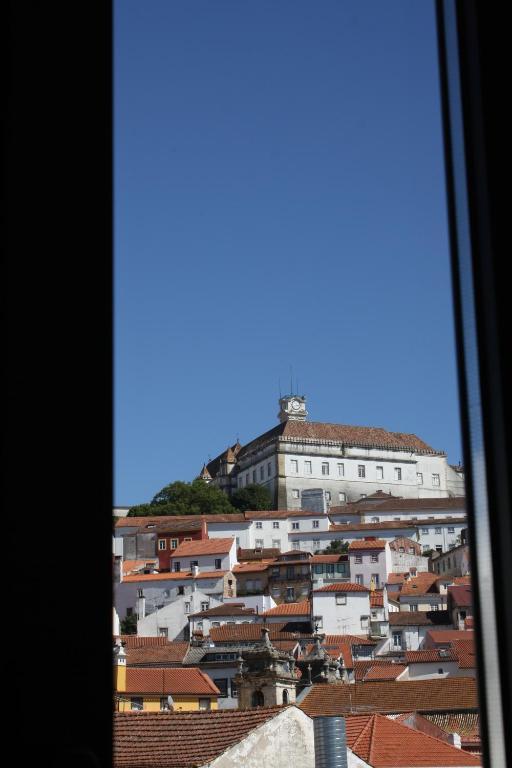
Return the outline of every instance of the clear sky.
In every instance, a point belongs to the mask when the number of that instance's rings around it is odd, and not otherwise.
[[[290,389],[290,365],[300,393],[306,395],[310,420],[372,426],[414,433],[458,463],[461,451],[443,163],[434,2],[402,0],[116,0],[114,20],[115,432],[115,505],[146,502],[169,481],[194,479],[205,462],[236,441],[246,442],[277,424],[279,380],[283,394]]]

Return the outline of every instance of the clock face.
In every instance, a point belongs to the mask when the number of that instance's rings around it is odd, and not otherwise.
[[[294,400],[291,401],[291,406],[293,410],[298,410],[300,407],[300,403],[299,401],[294,399]]]

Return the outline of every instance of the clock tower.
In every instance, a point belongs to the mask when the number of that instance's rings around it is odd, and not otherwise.
[[[280,412],[279,410],[278,417],[281,423],[282,423],[288,420],[294,420],[305,421],[308,415],[306,408],[306,400],[304,395],[287,395],[279,399]]]

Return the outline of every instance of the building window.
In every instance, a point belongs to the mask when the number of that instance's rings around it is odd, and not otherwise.
[[[275,566],[272,569],[272,576],[277,577],[280,575],[280,568]]]
[[[257,479],[256,470],[253,470],[252,473],[252,481],[254,485],[257,481]]]
[[[439,535],[440,534],[442,533],[442,529],[440,527],[436,527],[435,530],[435,534]]]
[[[162,637],[168,637],[168,628],[162,627],[160,627],[158,631],[158,635]]]
[[[402,472],[401,468],[395,466],[394,471],[395,480],[400,481],[401,481],[402,477]]]
[[[222,562],[221,558],[216,558],[215,561],[215,568],[216,570],[220,570],[222,566]]]
[[[355,557],[355,562],[356,564],[360,564],[363,562],[363,558],[362,554],[356,554]]]
[[[374,553],[372,553],[371,556],[371,562],[375,563],[378,562],[379,557],[378,554]]]
[[[329,475],[329,462],[322,462],[321,468],[322,470],[322,475]]]
[[[403,547],[399,547],[399,553],[405,553],[405,548]]]
[[[384,476],[383,470],[383,466],[377,466],[376,469],[376,479],[378,480],[382,480]]]
[[[272,466],[270,462],[268,463],[267,464],[267,477],[269,477],[271,476]]]
[[[359,585],[363,585],[363,574],[356,574],[355,577],[355,583]]]
[[[178,586],[178,595],[184,595],[184,586]]]
[[[339,492],[338,496],[340,502],[346,502],[346,493],[344,492]]]
[[[421,530],[422,534],[429,534],[429,528],[422,528]]]
[[[314,627],[316,631],[316,628],[320,629],[323,628],[323,617],[321,616],[314,616]]]
[[[329,491],[325,491],[325,495],[326,501],[331,501],[331,492]]]
[[[272,540],[272,547],[280,550],[281,546],[281,540],[279,539],[275,540]]]
[[[304,468],[305,474],[312,474],[312,462],[308,460],[307,459],[304,463]]]
[[[198,561],[197,560],[193,560],[191,561],[190,562],[190,569],[192,569],[194,567],[198,567],[199,565]]]
[[[435,550],[438,552],[442,553],[443,549],[442,550],[442,545],[436,545]]]
[[[264,479],[264,467],[262,466],[260,466],[260,481],[263,481]]]
[[[292,492],[292,498],[297,499],[299,498],[300,494],[299,490],[297,489],[293,489]]]
[[[430,610],[433,611],[438,611],[439,609],[439,607],[437,603],[433,604],[430,604]]]
[[[417,604],[410,604],[410,612],[418,612],[419,608]]]
[[[365,478],[365,466],[363,465],[358,465],[358,477],[361,478]]]
[[[180,561],[175,561],[174,564],[174,571],[176,572],[180,572],[181,568],[181,564]]]
[[[455,528],[453,527],[448,527],[448,533],[452,533],[451,534],[455,533]]]
[[[171,539],[170,542],[170,548],[172,549],[176,549],[178,546],[178,539]]]
[[[263,525],[262,527],[262,522],[260,521],[256,521],[256,529],[262,529]]]
[[[191,609],[191,603],[187,601],[186,603],[185,601],[185,613],[188,614],[190,613]]]
[[[417,473],[417,483],[419,484],[423,484],[423,473]]]
[[[361,628],[364,629],[368,629],[369,625],[369,616],[367,615],[363,615],[360,617],[361,623]]]
[[[210,699],[204,698],[200,698],[199,701],[199,710],[202,711],[209,711],[211,708],[211,704]]]
[[[231,697],[233,698],[237,698],[238,696],[238,690],[234,681],[234,679],[231,679]]]
[[[318,550],[319,549],[321,544],[320,540],[313,540],[313,547],[314,551]]]
[[[167,543],[165,539],[159,539],[158,542],[158,549],[161,550],[166,550],[167,546]]]
[[[192,539],[191,537],[184,537],[183,541],[185,542],[189,542],[193,540]]]
[[[295,591],[294,587],[288,587],[286,590],[286,599],[289,600],[294,600],[295,596]]]
[[[411,577],[415,577],[417,574],[417,569],[413,567],[412,566],[409,570],[410,575]]]
[[[160,709],[161,711],[165,710],[169,710],[169,702],[167,697],[164,697],[160,698]]]
[[[141,697],[132,697],[130,698],[131,710],[143,710],[143,698]]]
[[[380,518],[375,516],[371,518],[371,522],[374,523],[378,523]]]
[[[313,520],[312,525],[313,528],[319,528],[319,521],[317,520]]]
[[[291,469],[293,473],[298,473],[298,460],[291,460]]]
[[[432,474],[432,485],[435,486],[439,487],[440,485],[440,475],[438,474]]]
[[[336,594],[336,605],[346,605],[347,599],[347,598],[346,594]]]
[[[222,678],[218,679],[214,678],[213,682],[217,687],[220,691],[220,697],[228,697],[228,682],[229,682],[228,678]]]
[[[280,525],[278,521],[273,521],[273,528],[275,529],[279,529]]]
[[[339,463],[337,464],[338,472],[338,476],[340,477],[344,477],[345,473],[344,472],[344,463]]]
[[[262,549],[264,546],[264,540],[262,539],[256,539],[255,542],[255,547],[258,549]]]
[[[377,573],[375,573],[371,575],[375,588],[379,588],[380,581],[379,578],[379,574]]]
[[[300,524],[299,522],[292,522],[292,529],[295,530],[299,530]]]
[[[245,477],[245,481],[246,487],[249,483],[249,473],[246,473]]]
[[[439,668],[438,670],[438,674],[443,674],[443,668]]]

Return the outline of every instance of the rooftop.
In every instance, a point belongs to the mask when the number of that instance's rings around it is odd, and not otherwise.
[[[349,552],[357,550],[367,550],[378,549],[382,550],[385,549],[386,543],[385,541],[375,538],[366,538],[361,540],[354,540],[350,542],[349,548]]]
[[[185,695],[218,696],[220,692],[208,675],[196,668],[145,667],[143,668],[126,666],[126,691],[119,692],[129,694],[142,693],[160,695]]]
[[[299,615],[302,616],[309,616],[311,612],[311,602],[307,600],[302,602],[292,603],[283,603],[260,614],[262,617],[283,616]]]
[[[215,538],[211,539],[186,542],[181,543],[176,549],[172,556],[174,560],[180,557],[200,555],[219,554],[225,554],[230,552],[235,540],[232,536],[225,538]]]
[[[397,626],[425,626],[444,625],[451,626],[451,618],[448,611],[442,610],[437,611],[390,611],[388,616],[390,628]],[[438,634],[448,634],[449,630],[438,631]]]
[[[409,711],[432,712],[438,711],[445,712],[467,710],[477,710],[478,706],[476,679],[469,677],[449,677],[435,679],[398,681],[366,682],[349,684],[313,685],[311,690],[301,702],[300,707],[309,716],[332,715],[344,715],[352,711],[372,711],[384,713],[395,713]]]
[[[114,755],[113,764],[114,768],[188,768],[207,764],[226,750],[239,742],[252,731],[283,711],[282,707],[260,708],[253,709],[179,713],[159,712],[137,712],[115,713],[113,735]]]
[[[200,571],[197,575],[193,575],[190,571],[170,572],[163,572],[151,574],[135,574],[123,578],[123,583],[144,582],[177,581],[193,579],[197,580],[206,579],[221,579],[228,571],[219,570],[213,571]]]
[[[312,590],[314,593],[325,592],[335,592],[339,593],[354,592],[370,592],[369,588],[362,585],[348,582],[338,582],[340,583],[335,583],[316,588]]]
[[[224,604],[211,608],[207,610],[194,613],[189,615],[190,618],[197,618],[204,617],[204,618],[220,616],[237,616],[249,618],[256,618],[256,611],[252,608],[246,608],[243,603],[238,604],[234,603],[224,603]]]
[[[189,643],[176,641],[170,642],[165,638],[161,638],[167,641],[165,644],[153,645],[146,645],[139,647],[126,648],[126,656],[127,666],[144,665],[157,665],[178,664],[182,663],[189,648]]]

